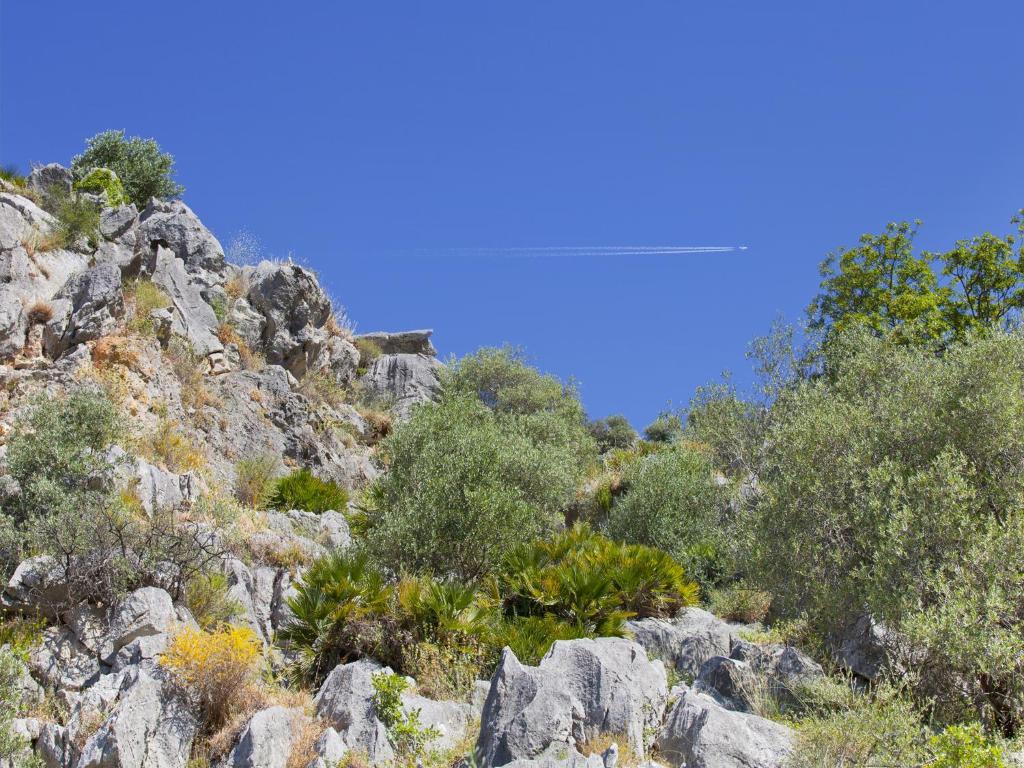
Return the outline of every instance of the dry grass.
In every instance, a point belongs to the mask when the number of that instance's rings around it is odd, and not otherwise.
[[[286,764],[286,768],[305,768],[316,756],[315,743],[325,729],[325,724],[318,719],[303,715],[292,718],[291,722],[292,740],[291,749]]]
[[[364,435],[364,442],[370,446],[374,446],[390,434],[394,425],[394,418],[390,412],[367,406],[357,408],[360,415],[365,421],[367,425],[367,429]]]
[[[124,293],[126,304],[129,310],[128,328],[133,332],[145,335],[153,334],[154,328],[150,314],[153,310],[171,307],[172,303],[170,299],[164,291],[149,280],[138,279],[130,281],[125,284]]]
[[[238,271],[229,278],[225,285],[225,293],[232,302],[244,296],[248,293],[250,287],[248,278],[243,272]]]
[[[27,318],[30,325],[43,324],[49,322],[52,318],[54,313],[53,308],[49,303],[40,299],[38,299],[27,306],[26,311]]]
[[[323,369],[318,371],[307,373],[300,382],[299,392],[315,404],[322,403],[332,407],[336,407],[346,402],[349,398],[350,393],[343,385],[339,384],[330,369]]]
[[[98,368],[107,368],[117,365],[131,369],[135,369],[139,365],[140,357],[139,352],[129,339],[121,336],[105,336],[92,343],[91,349],[92,364]]]
[[[206,458],[202,448],[185,433],[179,423],[167,418],[162,418],[154,431],[140,439],[138,446],[140,453],[146,458],[170,471],[178,473],[203,470],[206,466]]]
[[[619,753],[617,765],[623,768],[640,765],[642,760],[629,745],[628,737],[622,734],[600,733],[583,743],[577,744],[578,751],[585,756],[596,755],[600,756],[614,743],[618,745]]]
[[[209,366],[206,359],[198,355],[182,340],[175,338],[169,344],[165,354],[181,386],[181,401],[184,408],[199,410],[207,406],[218,406],[223,404],[207,389],[204,378]]]

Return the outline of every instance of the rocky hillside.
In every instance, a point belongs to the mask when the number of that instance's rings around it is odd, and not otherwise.
[[[727,514],[759,491],[755,473],[734,478],[637,438],[623,422],[585,427],[580,406],[567,389],[498,355],[483,355],[451,370],[437,361],[429,329],[355,335],[312,271],[291,262],[229,263],[220,243],[183,201],[151,199],[141,210],[109,189],[84,191],[68,168],[52,165],[35,169],[24,184],[0,183],[0,430],[5,529],[0,541],[5,583],[0,593],[0,755],[3,765],[60,768],[330,768],[371,765],[776,768],[786,765],[867,765],[841,755],[878,753],[843,737],[833,757],[810,763],[798,745],[837,712],[899,711],[882,678],[892,666],[883,626],[864,613],[813,648],[830,650],[824,666],[796,646],[800,631],[765,630],[758,589],[736,588],[724,620],[697,606],[698,588],[716,580],[708,543],[671,553],[632,543],[629,527],[643,516],[638,489],[630,506],[619,505],[625,487],[667,489],[657,472],[699,477],[699,503]],[[74,228],[68,204],[99,215],[95,227]],[[609,540],[582,524],[559,534],[568,521],[605,521]],[[497,467],[517,478],[512,492],[489,474]],[[447,470],[439,482],[415,462]],[[487,522],[473,517],[479,509],[498,510]],[[558,469],[587,464],[587,475]],[[656,496],[658,510],[677,502]]]

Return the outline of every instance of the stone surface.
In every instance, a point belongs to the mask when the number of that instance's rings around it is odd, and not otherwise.
[[[25,559],[17,566],[4,591],[2,605],[29,613],[39,613],[49,618],[55,618],[67,605],[69,601],[68,587],[63,569],[55,558],[45,555]]]
[[[154,587],[144,587],[134,591],[120,601],[111,613],[108,635],[109,641],[109,648],[104,659],[110,663],[121,649],[138,638],[172,633],[180,623],[170,595],[164,590]]]
[[[615,638],[603,638],[595,640],[557,641],[536,668],[522,665],[507,647],[493,678],[483,712],[476,755],[482,767],[500,766],[516,760],[533,760],[553,744],[578,745],[601,733],[621,734],[631,750],[640,755],[645,751],[654,729],[660,721],[668,695],[665,670],[661,662],[649,661],[641,646],[627,640]]]
[[[222,351],[223,345],[215,334],[219,323],[213,309],[203,297],[198,283],[193,282],[192,276],[186,271],[185,263],[172,252],[161,245],[157,245],[153,264],[152,281],[166,293],[172,302],[171,313],[172,317],[171,330],[188,340],[194,352],[203,356]]]
[[[95,654],[80,642],[72,630],[67,627],[51,627],[43,631],[43,641],[32,650],[29,656],[29,665],[35,675],[47,688],[77,691],[90,686],[99,679],[103,670]]]
[[[433,331],[429,329],[391,333],[387,332],[375,332],[356,335],[353,340],[369,342],[377,346],[383,354],[423,354],[436,357],[436,350],[430,341]]]
[[[341,735],[349,749],[365,752],[371,762],[378,761],[385,762],[394,759],[394,752],[383,724],[376,716],[373,701],[372,675],[390,670],[369,659],[363,659],[351,663],[337,666],[327,677],[316,696],[315,701],[317,715],[325,720]]]
[[[223,284],[227,272],[223,249],[217,240],[187,205],[178,200],[164,201],[153,199],[138,217],[137,248],[145,259],[158,248],[167,249],[179,260],[191,283],[196,284],[207,297],[211,289]]]
[[[870,681],[875,680],[886,667],[886,641],[887,633],[885,627],[866,614],[862,614],[847,624],[832,640],[833,652],[838,660],[855,674]]]
[[[55,296],[51,304],[53,316],[46,324],[43,339],[44,350],[51,359],[55,359],[73,346],[111,334],[116,330],[125,313],[120,270],[114,264],[104,263],[91,268],[70,278]]]
[[[420,354],[408,354],[382,355],[372,362],[367,372],[360,380],[369,396],[391,404],[394,412],[400,418],[407,418],[415,405],[436,399],[440,393],[440,371],[443,366],[432,356]]]
[[[669,713],[658,735],[656,746],[659,756],[671,765],[689,768],[783,768],[792,752],[793,735],[791,730],[782,725],[754,715],[729,711],[705,695],[691,690],[685,690]]]
[[[704,663],[713,656],[729,656],[736,627],[699,608],[686,608],[673,620],[650,618],[627,622],[626,627],[634,636],[637,643],[644,647],[651,656],[663,660],[666,664],[674,666],[679,673],[690,680],[695,679]]]
[[[28,188],[34,192],[45,197],[53,195],[67,194],[72,191],[73,181],[73,176],[70,170],[56,163],[51,163],[33,168],[28,177],[27,182]]]
[[[231,768],[286,768],[297,731],[295,721],[302,717],[301,710],[276,706],[256,712],[253,716],[241,735],[238,742],[225,761],[225,765]]]

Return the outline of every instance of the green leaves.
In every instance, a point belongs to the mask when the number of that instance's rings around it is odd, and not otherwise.
[[[164,199],[179,197],[185,189],[173,180],[174,159],[170,154],[162,153],[155,140],[136,137],[125,138],[124,130],[110,130],[98,134],[87,140],[87,149],[73,159],[71,169],[78,182],[86,179],[93,170],[99,168],[109,169],[117,175],[129,199],[141,209],[146,206],[153,197]]]

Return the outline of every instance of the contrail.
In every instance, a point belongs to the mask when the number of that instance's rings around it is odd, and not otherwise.
[[[499,257],[532,257],[536,258],[558,256],[581,256],[585,255],[616,256],[683,255],[709,253],[727,253],[747,250],[749,246],[717,245],[695,246],[663,245],[624,245],[620,246],[533,246],[420,248],[415,250],[420,253],[441,254],[475,254]]]

